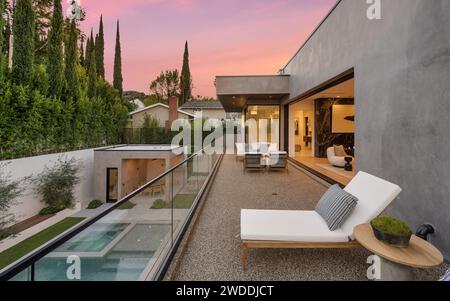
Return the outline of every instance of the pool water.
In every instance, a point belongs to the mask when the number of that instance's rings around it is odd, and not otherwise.
[[[100,252],[117,237],[120,233],[124,231],[129,224],[120,223],[118,224],[109,224],[97,223],[99,224],[94,224],[55,250],[55,252]]]
[[[167,242],[171,229],[171,225],[159,224],[137,224],[122,238],[108,252],[105,256],[100,257],[80,257],[81,261],[81,281],[134,281],[138,280],[152,259],[162,243]],[[66,271],[71,264],[67,264],[66,260],[70,253],[69,249],[76,252],[83,252],[95,250],[101,250],[112,241],[129,225],[125,224],[111,224],[107,226],[104,224],[94,229],[90,229],[89,233],[82,233],[71,240],[56,250],[57,254],[48,254],[61,256],[60,252],[68,252],[67,256],[59,257],[45,257],[35,263],[35,280],[40,281],[67,281]],[[28,279],[27,273],[23,272],[13,279],[20,282]],[[100,242],[95,242],[94,238],[100,239]],[[78,237],[80,241],[75,240]]]

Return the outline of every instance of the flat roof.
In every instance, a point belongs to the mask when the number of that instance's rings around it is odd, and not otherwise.
[[[97,150],[98,151],[172,151],[183,147],[176,145],[126,145],[124,146],[120,146],[101,149]]]

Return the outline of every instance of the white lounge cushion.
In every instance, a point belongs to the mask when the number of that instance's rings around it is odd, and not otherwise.
[[[327,225],[323,219],[314,211],[260,210],[249,210],[243,209],[241,212],[241,240],[272,241],[284,241],[325,243],[328,242],[349,242],[348,235],[340,229],[333,232],[329,230]]]
[[[364,172],[359,172],[347,186],[344,190],[356,197],[358,202],[353,212],[343,225],[341,229],[354,240],[354,228],[358,225],[368,223],[383,212],[401,192],[401,188],[394,184]]]

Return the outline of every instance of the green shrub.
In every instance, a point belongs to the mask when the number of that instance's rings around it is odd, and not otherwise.
[[[161,199],[159,199],[155,201],[152,206],[151,209],[161,209],[166,208],[167,205],[166,202]]]
[[[103,205],[103,202],[99,200],[94,200],[90,202],[87,208],[88,209],[96,209]]]
[[[127,201],[117,208],[119,210],[128,210],[133,208],[137,205],[129,201]]]
[[[39,215],[43,216],[48,215],[52,215],[57,213],[61,211],[61,209],[58,209],[54,207],[46,207],[42,209],[39,213]]]
[[[70,159],[70,160],[60,157],[54,166],[45,168],[45,170],[34,179],[32,181],[35,185],[34,191],[41,196],[43,202],[47,204],[47,206],[60,210],[73,207],[75,199],[74,192],[74,188],[79,182],[78,172],[79,168],[74,158]]]
[[[383,232],[389,233],[392,234],[404,235],[408,235],[412,234],[412,231],[410,227],[404,222],[396,219],[392,217],[384,216],[380,216],[382,217],[375,218],[371,223],[374,227]]]

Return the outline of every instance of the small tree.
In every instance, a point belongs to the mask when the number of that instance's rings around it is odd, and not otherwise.
[[[178,96],[180,93],[180,78],[178,70],[174,69],[175,70],[170,70],[162,71],[158,77],[150,85],[150,89],[157,98],[159,102],[167,101],[171,96]]]
[[[78,172],[79,170],[79,166],[74,158],[70,159],[60,157],[52,168],[46,167],[44,171],[32,180],[35,185],[35,192],[42,196],[42,201],[46,203],[48,207],[57,211],[73,207],[75,199],[74,192],[75,187],[79,182]]]
[[[12,181],[10,175],[4,173],[5,168],[5,164],[0,164],[0,239],[4,238],[11,234],[9,227],[16,220],[13,214],[9,213],[11,206],[17,203],[17,198],[22,194],[23,190],[20,185],[20,181]]]

